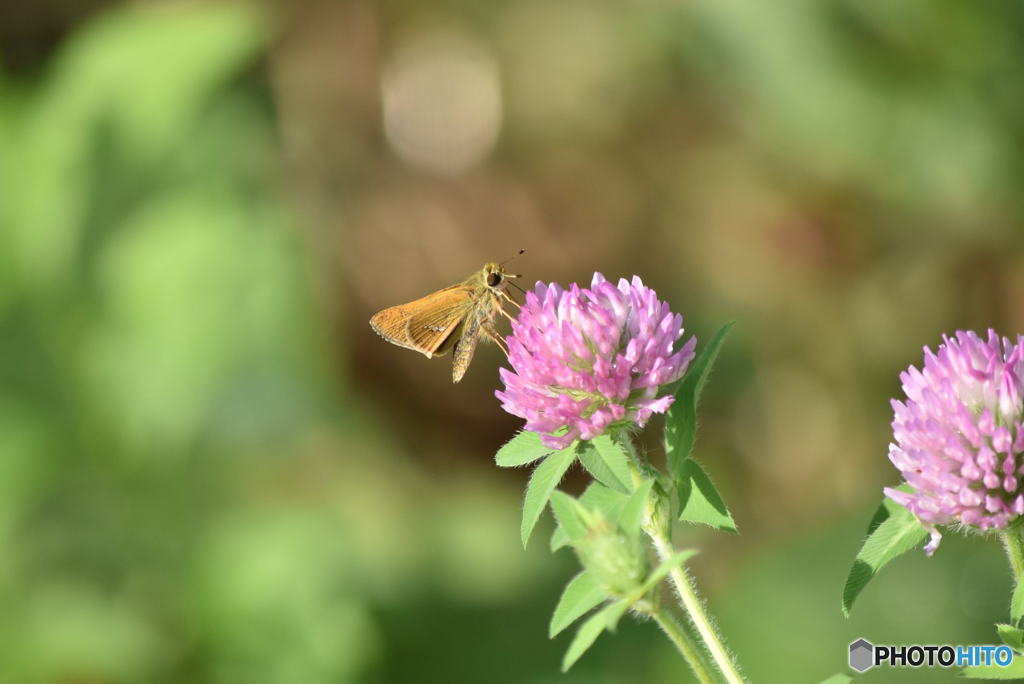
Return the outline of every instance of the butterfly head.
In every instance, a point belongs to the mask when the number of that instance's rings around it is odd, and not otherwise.
[[[500,290],[505,288],[507,284],[506,278],[516,276],[506,274],[504,267],[498,263],[487,263],[484,267],[481,273],[483,279],[484,285],[490,289]]]

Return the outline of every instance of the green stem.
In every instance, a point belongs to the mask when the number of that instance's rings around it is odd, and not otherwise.
[[[702,684],[713,684],[714,680],[703,658],[697,649],[690,636],[669,612],[657,606],[648,613],[672,642],[690,666],[698,680]]]
[[[669,574],[682,608],[698,632],[715,663],[729,684],[740,684],[744,681],[735,662],[725,646],[696,591],[693,582],[683,566],[676,566]],[[675,550],[664,531],[649,529],[648,534],[651,538],[660,559],[664,561],[675,555]]]
[[[669,576],[674,586],[683,612],[692,624],[722,675],[729,684],[742,684],[744,680],[736,663],[726,647],[713,622],[706,611],[692,580],[683,566],[676,566],[670,572]],[[656,502],[648,500],[644,529],[651,540],[659,558],[663,562],[673,557],[676,552],[670,540],[671,525],[663,511],[659,510]],[[628,436],[623,435],[619,442],[624,444],[631,456],[630,463],[634,484],[639,484],[644,478],[642,468],[644,463]]]

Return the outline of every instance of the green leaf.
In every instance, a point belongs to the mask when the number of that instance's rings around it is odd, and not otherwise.
[[[1012,625],[1004,624],[996,624],[997,630],[1003,643],[1018,651],[1024,650],[1024,630]]]
[[[585,517],[586,511],[577,500],[561,491],[554,491],[551,496],[551,505],[560,528],[564,530],[570,543],[574,543],[585,536],[587,532],[587,526]]]
[[[620,526],[629,537],[634,540],[639,536],[646,511],[646,506],[648,498],[654,485],[654,479],[648,479],[639,486],[622,508],[620,513],[617,517]]]
[[[844,674],[835,674],[822,681],[820,684],[847,684],[852,681],[852,677],[848,675]]]
[[[565,588],[554,611],[549,628],[549,638],[552,638],[586,613],[607,599],[610,595],[585,571],[579,574],[570,581]]]
[[[580,462],[595,480],[610,488],[623,493],[628,493],[624,486],[614,475],[602,459],[596,448],[589,442],[580,442],[578,450],[578,455]]]
[[[688,458],[683,460],[679,470],[679,487],[680,509],[679,520],[705,524],[715,528],[732,532],[737,532],[736,526],[721,496],[708,476],[697,462]]]
[[[590,448],[581,449],[580,456],[581,461],[594,477],[607,486],[623,493],[628,494],[633,491],[632,482],[632,476],[629,465],[629,457],[620,445],[607,435],[601,435],[587,443]]]
[[[615,632],[619,621],[632,604],[632,601],[623,599],[616,602],[609,606],[606,615],[606,629],[611,632]]]
[[[1024,581],[1019,581],[1014,589],[1011,600],[1011,619],[1014,624],[1019,624],[1024,613]]]
[[[887,497],[882,499],[882,501],[876,510],[869,524],[866,535],[870,536],[881,523],[892,516],[895,510],[903,507]],[[895,487],[896,490],[911,493],[915,490],[909,485],[905,483]]]
[[[962,676],[966,678],[973,679],[1008,680],[1018,680],[1024,678],[1024,659],[1016,655],[1007,667],[1000,667],[996,664],[967,667],[962,670]]]
[[[867,537],[851,568],[843,591],[842,608],[844,615],[848,617],[853,604],[859,594],[878,571],[889,562],[900,555],[921,544],[928,534],[914,515],[891,500],[885,500],[874,518],[881,520]]]
[[[619,518],[620,512],[628,500],[628,497],[597,482],[592,482],[579,498],[579,503],[589,510],[601,510],[609,520],[615,520]],[[568,537],[563,529],[559,525],[553,533],[550,544],[551,552],[555,551],[569,543]]]
[[[557,485],[576,458],[575,445],[571,445],[565,449],[552,454],[536,467],[530,479],[525,495],[521,528],[521,536],[522,542],[525,547],[536,524]]]
[[[702,390],[723,341],[733,324],[729,321],[716,332],[690,365],[688,370],[674,393],[675,399],[666,416],[665,445],[670,474],[677,480],[682,478],[682,469],[685,459],[690,455],[695,441],[696,429],[696,412]]]
[[[526,431],[521,431],[499,449],[495,457],[497,465],[503,467],[515,467],[530,463],[551,453],[555,450],[548,447],[543,444],[540,437],[537,433]]]
[[[617,602],[606,607],[589,618],[578,630],[563,659],[561,671],[566,672],[593,644],[597,638],[608,626],[608,619],[613,610],[618,611],[620,608]]]

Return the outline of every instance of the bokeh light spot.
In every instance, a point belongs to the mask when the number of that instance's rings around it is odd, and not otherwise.
[[[491,151],[497,139],[502,117],[502,102],[498,68],[490,53],[478,44],[454,33],[432,33],[414,37],[398,50],[385,69],[382,78],[383,125],[389,145],[398,156],[410,165],[441,174],[459,173],[475,165]]]

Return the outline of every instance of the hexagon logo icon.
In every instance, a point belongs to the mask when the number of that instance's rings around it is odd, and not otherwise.
[[[873,657],[874,646],[865,639],[861,638],[849,644],[849,667],[861,674],[874,666]]]

